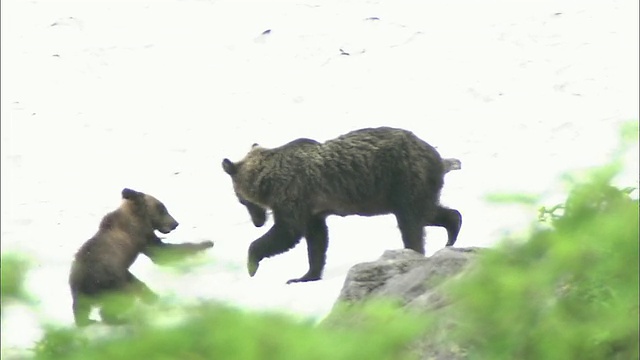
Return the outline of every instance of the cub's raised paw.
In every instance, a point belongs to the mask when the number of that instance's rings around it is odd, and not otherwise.
[[[211,241],[204,241],[199,244],[202,249],[212,248],[214,245],[215,244]]]

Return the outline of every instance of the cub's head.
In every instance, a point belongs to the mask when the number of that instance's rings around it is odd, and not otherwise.
[[[138,217],[147,222],[152,226],[154,230],[157,230],[164,234],[168,233],[175,229],[179,224],[169,213],[164,204],[154,197],[150,195],[130,189],[126,188],[122,190],[122,197],[126,202],[126,206],[129,206]]]
[[[241,193],[241,189],[247,189],[252,188],[252,180],[250,175],[251,171],[261,160],[260,155],[262,148],[257,144],[253,144],[252,149],[243,160],[235,163],[226,158],[222,162],[222,168],[232,179],[234,190],[240,203],[246,207],[249,213],[253,223],[256,227],[260,227],[265,224],[267,216],[265,208],[247,199]]]

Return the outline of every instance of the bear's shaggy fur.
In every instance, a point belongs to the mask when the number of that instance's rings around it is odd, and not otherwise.
[[[123,189],[122,194],[123,201],[120,207],[103,218],[96,234],[82,245],[76,255],[71,267],[69,279],[73,303],[73,312],[76,325],[84,326],[93,322],[89,317],[92,306],[100,307],[100,314],[103,322],[111,324],[121,323],[123,319],[118,316],[132,303],[122,303],[110,306],[109,302],[104,300],[106,296],[117,294],[127,295],[132,302],[136,297],[146,302],[152,302],[157,298],[156,294],[128,270],[140,253],[147,255],[156,263],[172,254],[184,256],[212,247],[213,243],[209,241],[198,243],[170,244],[164,243],[155,234],[155,229],[165,234],[175,229],[179,224],[168,212],[165,206],[153,196],[129,189]]]
[[[438,202],[444,181],[444,175],[447,171],[461,168],[457,159],[442,159],[437,150],[407,130],[383,127],[356,130],[324,143],[308,139],[298,139],[274,149],[263,148],[255,144],[247,155],[239,163],[224,159],[222,165],[225,172],[231,176],[235,192],[241,203],[247,207],[256,226],[262,226],[266,220],[266,209],[271,209],[274,217],[274,225],[268,232],[251,244],[248,253],[248,270],[251,277],[255,274],[261,260],[290,250],[305,236],[308,248],[309,271],[304,275],[287,283],[320,280],[325,263],[328,244],[328,232],[325,220],[328,215],[351,215],[372,216],[386,214],[395,214],[405,247],[424,254],[424,226],[443,226],[448,232],[448,247],[455,244],[463,219],[457,210],[442,207]]]

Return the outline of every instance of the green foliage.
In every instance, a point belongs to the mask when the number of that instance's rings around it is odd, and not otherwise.
[[[129,323],[120,326],[92,325],[84,328],[64,327],[48,324],[44,326],[45,334],[33,350],[33,358],[38,359],[186,359],[323,359],[410,359],[415,357],[407,353],[407,345],[424,330],[424,320],[403,313],[391,304],[371,304],[360,309],[338,309],[335,315],[341,318],[358,320],[329,325],[316,325],[312,320],[300,320],[284,314],[248,312],[237,308],[211,302],[194,305],[171,303],[166,300],[152,306],[138,306],[127,318]],[[27,263],[16,257],[3,256],[3,295],[19,301],[24,298],[22,288]],[[114,296],[103,301],[121,301],[120,297]]]
[[[125,313],[126,325],[111,326],[96,324],[84,328],[64,327],[53,324],[43,324],[45,334],[32,351],[34,359],[158,359],[286,359],[412,359],[416,357],[406,351],[408,344],[424,330],[424,320],[403,313],[391,304],[372,304],[356,309],[338,309],[335,315],[341,318],[358,320],[329,325],[316,325],[314,321],[297,319],[287,315],[276,313],[256,313],[213,302],[190,305],[163,300],[152,306],[137,305]],[[2,269],[3,299],[11,299],[19,302],[28,299],[22,290],[28,264],[16,256],[3,256]],[[129,298],[113,295],[103,299],[111,307],[129,307]]]
[[[637,121],[630,121],[623,124],[620,129],[620,138],[621,142],[620,147],[618,154],[619,154],[627,150],[632,146],[638,143],[640,135],[640,123]]]
[[[87,338],[91,327],[83,331],[64,329],[50,329],[37,348],[37,359],[195,359],[320,359],[398,359],[407,358],[403,351],[409,341],[417,335],[420,326],[393,308],[376,306],[374,310],[367,309],[359,313],[363,321],[356,326],[347,326],[327,328],[315,326],[312,322],[296,320],[282,314],[270,313],[252,313],[219,304],[206,303],[196,306],[178,308],[165,304],[154,308],[144,316],[162,318],[154,320],[148,319],[123,327],[112,328],[107,336]]]
[[[529,194],[497,193],[491,193],[484,197],[486,201],[494,203],[499,203],[504,204],[506,203],[511,204],[515,203],[519,204],[530,205],[535,204],[538,200],[538,196]]]
[[[8,302],[23,301],[28,301],[29,299],[24,289],[24,281],[27,273],[28,265],[28,261],[22,257],[15,255],[2,255],[0,266],[1,274],[1,302],[3,308]]]
[[[63,358],[71,353],[89,345],[89,339],[79,331],[73,328],[60,328],[49,326],[42,340],[37,343],[35,350],[38,358]]]
[[[461,279],[448,285],[449,295],[456,300],[444,316],[456,319],[457,325],[450,335],[453,341],[464,346],[470,359],[637,359],[639,355],[638,340],[639,245],[638,200],[630,197],[631,188],[620,189],[610,185],[621,167],[619,162],[613,161],[609,165],[590,171],[585,181],[575,182],[565,203],[540,210],[540,220],[550,223],[551,228],[534,230],[528,241],[507,242],[486,251]]]

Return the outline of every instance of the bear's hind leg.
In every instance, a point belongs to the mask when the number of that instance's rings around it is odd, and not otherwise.
[[[112,298],[108,300],[104,301],[100,309],[100,316],[102,320],[105,324],[112,325],[120,325],[125,324],[129,322],[125,314],[134,304],[134,299],[132,296],[128,296],[126,299],[125,296],[118,296],[116,300]]]
[[[326,261],[326,254],[328,247],[328,230],[325,219],[326,218],[320,217],[310,219],[305,236],[308,254],[309,268],[308,272],[300,278],[288,280],[287,284],[320,280]]]
[[[79,295],[73,294],[73,302],[72,307],[74,318],[76,326],[81,327],[87,326],[91,324],[97,322],[89,318],[92,307],[92,301],[85,297]]]
[[[159,296],[154,292],[142,281],[136,277],[130,272],[128,272],[129,282],[125,291],[129,294],[133,295],[148,304],[156,302]]]
[[[424,233],[423,224],[418,217],[405,213],[397,213],[396,217],[404,246],[404,248],[413,250],[421,254],[425,254]]]
[[[157,301],[158,297],[146,284],[130,272],[128,270],[125,275],[125,283],[121,286],[116,287],[117,290],[112,291],[102,298],[100,304],[100,315],[103,322],[110,325],[120,325],[129,322],[127,313],[135,304],[137,298],[148,304]]]
[[[453,246],[456,241],[461,228],[462,222],[462,217],[459,211],[452,209],[446,208],[439,206],[436,211],[433,220],[428,223],[427,225],[444,227],[447,231],[448,235],[448,241],[446,246]]]

